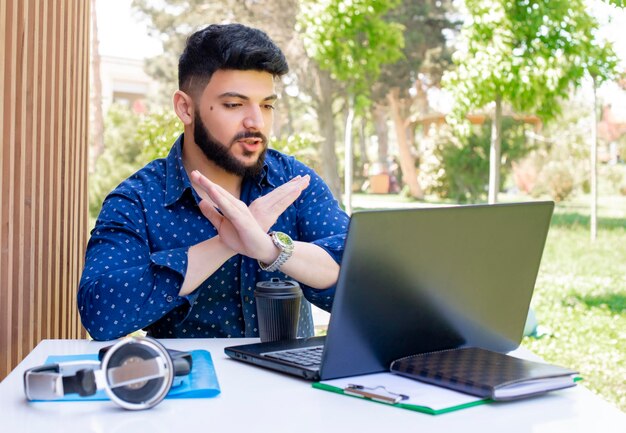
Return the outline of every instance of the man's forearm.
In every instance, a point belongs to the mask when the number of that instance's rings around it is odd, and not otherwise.
[[[188,263],[187,270],[179,295],[185,296],[191,293],[197,288],[222,265],[235,254],[235,253],[223,244],[218,235],[189,248],[188,255]]]
[[[295,280],[310,287],[317,289],[325,289],[334,285],[337,281],[339,273],[339,266],[335,261],[323,248],[311,243],[295,241],[295,246],[293,254],[279,270]]]

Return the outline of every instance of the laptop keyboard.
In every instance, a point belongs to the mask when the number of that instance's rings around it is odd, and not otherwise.
[[[271,352],[264,353],[263,356],[288,362],[307,367],[317,366],[321,365],[321,360],[324,345],[296,349]]]

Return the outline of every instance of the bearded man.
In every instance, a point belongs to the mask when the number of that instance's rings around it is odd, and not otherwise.
[[[257,337],[258,331],[254,293],[256,283],[275,277],[299,281],[307,300],[325,310],[330,311],[339,271],[349,220],[323,180],[311,169],[290,156],[268,148],[276,101],[275,80],[288,72],[288,65],[282,52],[264,32],[238,24],[209,26],[191,35],[179,60],[179,88],[173,96],[174,109],[185,128],[166,158],[154,160],[116,187],[105,199],[87,248],[85,264],[78,293],[78,305],[83,325],[92,337],[98,340],[114,339],[142,329],[155,338],[200,337]],[[314,333],[310,302],[302,302],[298,336],[307,337]]]

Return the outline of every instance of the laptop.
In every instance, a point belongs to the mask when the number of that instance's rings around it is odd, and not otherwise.
[[[227,347],[224,352],[233,359],[313,380],[322,380],[387,371],[392,361],[409,355],[461,347],[478,347],[504,353],[517,348],[521,340],[554,206],[554,202],[526,202],[520,203],[361,211],[352,215],[326,336]]]

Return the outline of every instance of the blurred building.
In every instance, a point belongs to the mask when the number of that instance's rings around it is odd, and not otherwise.
[[[102,86],[102,105],[103,113],[106,113],[112,103],[118,103],[126,105],[132,109],[135,113],[143,113],[146,109],[146,99],[151,95],[156,93],[158,85],[152,78],[145,73],[144,68],[144,60],[109,56],[101,56],[100,61],[100,75]]]

